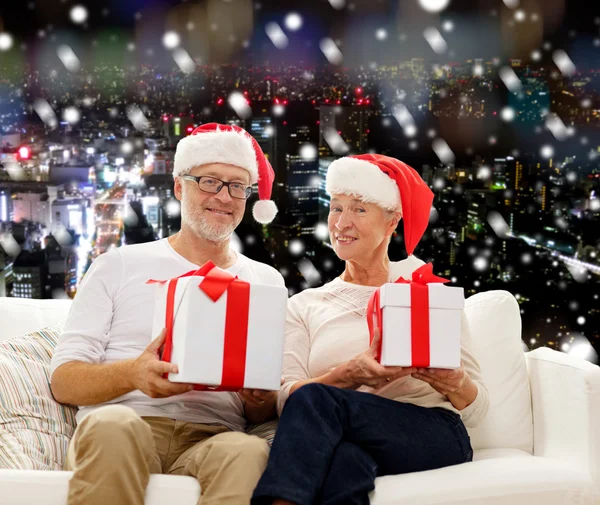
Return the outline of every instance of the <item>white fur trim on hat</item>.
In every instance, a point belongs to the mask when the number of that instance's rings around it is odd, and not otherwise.
[[[397,182],[381,171],[377,165],[364,160],[349,157],[345,157],[332,162],[327,171],[326,178],[326,190],[329,195],[341,194],[357,196],[363,201],[376,204],[388,210],[401,211],[401,205],[400,193]]]
[[[262,224],[267,224],[271,223],[277,214],[278,209],[274,201],[270,200],[257,200],[253,207],[253,216],[256,221]]]
[[[193,167],[214,163],[221,163],[233,165],[247,170],[251,177],[250,184],[255,184],[258,180],[258,166],[252,141],[245,132],[225,131],[216,131],[191,135],[180,140],[176,149],[173,174],[176,176],[187,173]]]

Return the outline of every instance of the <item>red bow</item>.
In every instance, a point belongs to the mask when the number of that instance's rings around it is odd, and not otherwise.
[[[430,339],[429,316],[429,298],[428,283],[446,283],[450,280],[433,275],[433,265],[429,263],[420,267],[413,272],[411,281],[401,277],[394,282],[401,284],[410,284],[411,294],[411,339],[412,361],[411,366],[427,368],[430,364]],[[380,289],[378,288],[370,297],[367,309],[367,320],[371,344],[373,340],[375,326],[381,330],[382,320],[382,311],[380,305]],[[377,352],[376,359],[380,361],[382,340],[380,340]]]
[[[250,288],[250,284],[217,267],[210,260],[199,269],[169,280],[148,280],[147,284],[157,283],[162,284],[168,283],[165,325],[167,332],[161,360],[170,362],[172,354],[176,286],[179,279],[194,276],[204,277],[198,286],[214,302],[218,301],[224,293],[228,292],[226,312],[223,367],[223,373],[221,385],[217,387],[212,387],[197,385],[193,389],[201,391],[237,391],[244,386],[246,359]],[[168,373],[163,376],[168,379]]]

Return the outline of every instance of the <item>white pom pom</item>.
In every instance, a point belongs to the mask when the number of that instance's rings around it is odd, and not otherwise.
[[[277,214],[278,210],[276,205],[274,201],[270,200],[259,200],[254,204],[253,209],[253,213],[254,219],[258,222],[262,224],[267,224],[271,223]]]

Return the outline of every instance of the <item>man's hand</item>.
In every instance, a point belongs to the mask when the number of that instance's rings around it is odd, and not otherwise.
[[[364,385],[377,389],[381,388],[397,379],[411,374],[417,371],[415,368],[405,367],[387,367],[383,366],[376,360],[381,338],[381,330],[376,328],[374,331],[374,337],[371,346],[365,351],[343,365],[343,377],[349,384],[351,389],[357,389]]]
[[[182,394],[191,391],[194,385],[174,383],[162,377],[164,373],[178,373],[178,366],[160,360],[159,352],[165,341],[166,337],[166,329],[163,329],[159,336],[152,342],[138,358],[134,360],[131,372],[131,379],[134,389],[138,389],[151,398],[164,398]]]

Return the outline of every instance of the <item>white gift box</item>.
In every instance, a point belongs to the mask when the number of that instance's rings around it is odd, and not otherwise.
[[[178,365],[179,373],[167,375],[172,382],[193,384],[216,387],[222,384],[223,372],[226,314],[228,290],[215,302],[198,287],[203,277],[193,276],[178,279],[175,293],[174,316],[171,363]],[[283,356],[284,334],[288,292],[285,287],[250,284],[249,308],[245,370],[243,387],[275,391],[280,389]],[[157,337],[166,325],[166,314],[168,283],[158,284],[153,317],[153,336]]]
[[[445,368],[450,369],[459,368],[461,363],[461,321],[464,304],[464,289],[459,287],[448,287],[438,283],[427,284],[429,299],[429,350],[430,368]],[[408,367],[413,366],[412,357],[411,314],[411,284],[389,283],[380,287],[380,304],[382,311],[382,343],[380,363],[385,366],[397,366]]]

